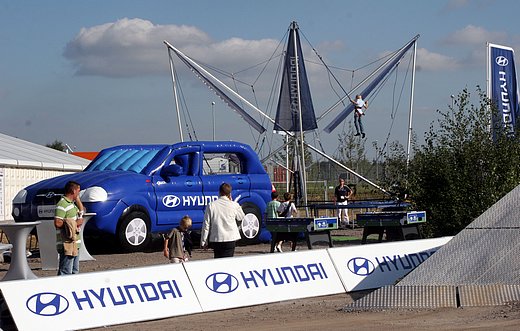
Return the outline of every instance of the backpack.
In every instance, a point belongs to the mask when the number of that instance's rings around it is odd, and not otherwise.
[[[279,216],[282,217],[286,217],[288,215],[292,202],[290,202],[290,204],[289,202],[283,212],[279,213]]]

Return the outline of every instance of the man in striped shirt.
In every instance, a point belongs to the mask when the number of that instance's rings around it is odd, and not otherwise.
[[[76,274],[79,273],[79,246],[81,243],[79,233],[79,228],[83,222],[83,206],[79,198],[80,184],[70,180],[65,186],[65,193],[56,206],[54,223],[57,230],[57,250],[59,254],[59,264],[58,275]]]

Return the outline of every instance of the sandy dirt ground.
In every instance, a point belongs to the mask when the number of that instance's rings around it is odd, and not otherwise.
[[[370,292],[355,292],[344,294],[286,301],[221,311],[190,315],[123,325],[109,326],[94,330],[123,330],[127,331],[148,330],[280,330],[331,330],[335,329],[350,330],[372,330],[376,329],[399,330],[520,330],[520,302],[512,303],[502,306],[467,308],[396,310],[349,312],[344,311],[344,306]],[[163,264],[168,263],[161,250],[162,241],[158,237],[147,252],[127,254],[118,253],[109,247],[87,246],[96,260],[81,262],[80,269],[81,273]],[[270,254],[268,243],[238,247],[235,255]],[[28,259],[33,272],[39,277],[55,276],[56,271],[42,271],[39,258],[36,254]],[[193,260],[213,259],[212,252],[196,248],[193,254]],[[361,229],[334,231],[334,235],[361,236]],[[0,278],[4,275],[9,268],[9,263],[0,263]],[[334,241],[334,246],[347,245],[359,245],[360,241],[338,242]],[[302,242],[298,244],[297,250],[307,250],[306,244]],[[320,246],[315,249],[326,248],[326,246]]]

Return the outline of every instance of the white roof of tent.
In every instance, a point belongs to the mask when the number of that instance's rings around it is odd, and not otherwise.
[[[50,170],[60,170],[81,171],[89,164],[89,160],[50,148],[13,137],[0,133],[0,166],[23,167],[36,168]]]

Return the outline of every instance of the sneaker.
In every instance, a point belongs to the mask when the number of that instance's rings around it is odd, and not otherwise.
[[[365,138],[365,133],[362,133],[362,138]]]
[[[358,133],[354,134],[354,136],[359,136],[360,134],[361,133]]]
[[[282,245],[278,245],[275,247],[275,251],[277,252],[281,252],[279,253],[283,252],[281,246]]]

